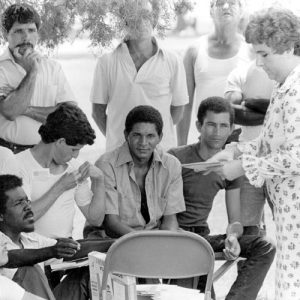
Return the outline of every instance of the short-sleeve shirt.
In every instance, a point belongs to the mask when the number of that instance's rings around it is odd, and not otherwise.
[[[57,242],[57,240],[45,237],[33,232],[31,233],[26,233],[22,232],[21,235],[20,240],[22,244],[24,249],[36,249],[48,247],[55,245]],[[8,236],[1,232],[0,233],[0,245],[6,245],[7,249],[7,250],[11,250],[20,249],[19,245],[15,244]],[[0,274],[1,274],[11,279],[12,279],[14,275],[17,271],[17,268],[1,268],[0,266]],[[44,266],[44,263],[39,263],[43,270]]]
[[[244,99],[248,98],[255,99],[270,99],[275,82],[269,79],[265,71],[261,68],[256,66],[255,61],[250,64],[241,66],[236,68],[229,74],[225,88],[225,94],[228,92],[238,92],[242,94]],[[257,126],[241,126],[242,132],[238,139],[241,141],[249,141],[255,139],[259,134],[262,129],[262,124]]]
[[[5,277],[0,275],[0,300],[22,300],[25,293],[25,290],[20,286],[16,283],[9,279]]]
[[[204,175],[191,169],[186,168],[182,168],[183,190],[186,207],[186,211],[178,214],[177,218],[180,226],[192,227],[193,226],[201,226],[208,227],[207,220],[212,207],[214,198],[219,190],[223,189],[228,190],[239,188],[241,184],[241,179],[239,178],[233,181],[224,180],[217,174],[213,172],[206,175]],[[189,163],[200,162],[204,161],[198,152],[199,143],[189,145],[171,149],[169,153],[177,157],[182,164]]]
[[[71,101],[75,102],[75,98],[68,83],[60,65],[56,62],[46,58],[42,58],[39,67],[33,94],[30,104],[30,106],[43,107],[48,107],[55,106],[59,103],[64,102]],[[22,115],[18,116],[15,120],[11,121],[6,119],[1,113],[0,115],[0,138],[4,139],[7,141],[23,145],[28,145],[37,144],[40,140],[40,135],[38,134],[38,130],[41,125],[41,123],[29,117]],[[0,57],[0,96],[7,96],[9,92],[17,88],[27,73],[20,65],[16,63],[8,48]]]
[[[12,174],[20,176],[20,174],[18,164],[16,159],[15,156],[12,151],[7,148],[3,147],[0,146],[0,175],[8,174]]]
[[[112,151],[101,156],[97,163],[105,176],[106,200],[106,214],[120,215],[121,222],[136,230],[151,229],[159,228],[161,218],[166,215],[171,215],[176,214],[185,210],[185,206],[183,196],[181,172],[181,167],[179,161],[174,157],[164,152],[160,149],[154,150],[152,162],[145,179],[145,188],[148,208],[150,217],[150,220],[147,225],[141,213],[141,193],[134,172],[134,164],[128,146],[126,141],[122,146]]]
[[[107,105],[106,144],[106,150],[110,151],[121,145],[124,141],[124,137],[123,133],[125,126],[125,120],[129,111],[136,106],[141,105],[149,105],[155,107],[161,114],[164,122],[163,137],[160,145],[165,149],[176,146],[177,142],[176,133],[170,110],[171,106],[182,106],[188,103],[188,97],[185,72],[182,60],[174,53],[164,49],[158,48],[157,52],[144,63],[141,68],[137,71],[128,49],[127,45],[124,41],[111,53],[105,54],[99,58],[95,71],[93,84],[90,99],[93,103]]]
[[[58,238],[62,237],[66,238],[72,236],[73,223],[75,212],[75,203],[79,206],[83,206],[87,205],[92,201],[93,194],[90,188],[90,180],[85,180],[75,188],[65,191],[54,203],[42,217],[35,221],[35,231],[45,236],[53,238]],[[44,194],[66,173],[69,173],[78,170],[80,164],[75,160],[71,160],[68,164],[68,166],[64,172],[59,174],[51,174],[48,168],[43,168],[35,159],[32,155],[30,149],[19,153],[15,156],[20,166],[21,177],[23,178],[24,188],[30,199],[33,202],[40,198]]]

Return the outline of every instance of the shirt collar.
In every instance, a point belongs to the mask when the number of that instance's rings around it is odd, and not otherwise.
[[[14,64],[15,62],[15,61],[8,47],[7,47],[3,52],[1,56],[0,57],[0,61],[11,60]]]
[[[155,46],[156,44],[157,49],[156,53],[153,55],[158,55],[160,52],[163,56],[165,55],[164,51],[165,50],[160,47],[159,43],[155,37],[152,37],[152,41]],[[127,39],[126,38],[117,46],[116,50],[123,51],[125,50],[129,52],[128,48],[126,43],[125,43]]]
[[[124,164],[131,163],[133,163],[133,161],[132,157],[130,153],[129,147],[127,142],[124,142],[122,146],[119,148],[118,155],[116,163],[117,168],[118,167]],[[165,167],[161,157],[162,151],[162,150],[158,145],[157,149],[154,149],[153,156],[153,160],[152,164],[155,164],[156,162],[160,163]]]
[[[277,83],[276,86],[279,90],[281,92],[285,92],[294,86],[295,81],[299,82],[300,78],[300,64],[293,69],[287,77],[284,83],[280,86],[280,83]]]

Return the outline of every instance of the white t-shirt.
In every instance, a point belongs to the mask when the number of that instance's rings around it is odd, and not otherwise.
[[[25,290],[20,286],[16,283],[9,279],[5,277],[0,275],[0,300],[22,300],[23,297],[25,293]]]
[[[54,106],[62,102],[72,101],[75,102],[75,98],[68,83],[60,65],[56,62],[46,58],[42,58],[40,62],[33,95],[30,104],[31,106],[44,107]],[[22,115],[19,116],[13,121],[8,120],[0,113],[0,138],[1,138],[7,141],[23,145],[28,145],[37,144],[40,140],[40,135],[38,134],[38,130],[41,125],[41,123],[29,117]],[[0,95],[6,96],[11,91],[17,88],[27,73],[20,65],[16,64],[9,50],[7,48],[0,57]]]
[[[228,92],[238,92],[242,94],[244,99],[249,98],[256,99],[270,99],[271,95],[275,82],[269,79],[266,73],[263,69],[256,66],[255,61],[246,66],[242,66],[235,69],[229,74],[226,85],[225,90],[225,94]],[[249,141],[255,139],[259,134],[262,128],[262,124],[257,126],[241,126],[242,131],[239,137],[239,141]]]
[[[0,146],[0,175],[9,174],[17,175],[20,176],[20,174],[18,164],[16,159],[15,156],[12,151],[7,148],[3,147]]]
[[[88,205],[92,201],[93,194],[90,188],[90,180],[87,179],[76,187],[65,192],[59,197],[44,215],[35,222],[35,231],[44,236],[54,238],[64,237],[66,238],[72,236],[73,222],[75,211],[75,202],[79,207]],[[44,194],[56,183],[63,174],[72,172],[78,170],[80,163],[75,160],[70,161],[67,168],[63,173],[56,175],[51,174],[48,168],[43,168],[34,158],[31,153],[30,149],[19,153],[16,156],[19,163],[21,173],[24,183],[24,188],[30,199],[33,202],[40,198]]]
[[[122,145],[125,140],[124,136],[125,122],[126,117],[129,111],[136,106],[141,105],[149,105],[154,107],[161,113],[164,124],[163,129],[163,136],[160,146],[166,149],[177,146],[177,137],[171,114],[171,106],[182,106],[188,103],[188,97],[184,67],[181,59],[176,54],[158,47],[158,51],[142,65],[138,72],[129,53],[126,43],[122,43],[111,53],[106,54],[99,58],[94,75],[93,85],[90,98],[93,103],[107,105],[106,144],[106,151],[110,151]]]
[[[208,56],[208,35],[203,35],[198,42],[198,52],[194,67],[195,89],[193,108],[191,119],[191,124],[188,139],[188,144],[195,142],[195,136],[199,136],[199,132],[197,130],[195,125],[198,108],[201,102],[208,97],[215,96],[223,97],[227,78],[231,71],[238,66],[247,65],[251,60],[249,49],[250,49],[249,45],[245,42],[242,43],[237,54],[230,58],[224,59],[219,59]]]
[[[36,249],[48,247],[55,245],[57,242],[57,240],[45,237],[33,232],[34,233],[23,233],[22,231],[20,240],[24,248],[25,249]],[[19,245],[15,244],[8,236],[1,232],[0,233],[0,244],[4,245],[5,243],[8,251],[9,250],[20,249]],[[1,274],[11,279],[13,278],[15,273],[17,272],[17,268],[1,268],[0,266],[0,274]],[[40,265],[43,270],[44,268],[44,263],[46,262],[43,262],[38,265]]]

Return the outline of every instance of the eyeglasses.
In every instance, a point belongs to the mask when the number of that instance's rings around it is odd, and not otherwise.
[[[230,6],[234,6],[239,4],[239,1],[235,0],[216,0],[215,2],[215,6],[217,7],[221,7],[225,5],[226,3]]]

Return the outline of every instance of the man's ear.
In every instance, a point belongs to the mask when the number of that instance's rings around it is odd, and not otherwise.
[[[4,221],[4,217],[3,214],[0,214],[0,222],[3,222]]]
[[[128,139],[128,132],[125,130],[123,131],[126,142]]]
[[[161,134],[159,136],[159,141],[160,143],[163,137],[163,132],[161,132]]]
[[[56,146],[57,145],[66,144],[66,142],[65,138],[59,138],[59,139],[55,141]]]
[[[197,131],[200,133],[201,133],[201,129],[202,127],[201,123],[197,120],[195,124],[196,124]]]

